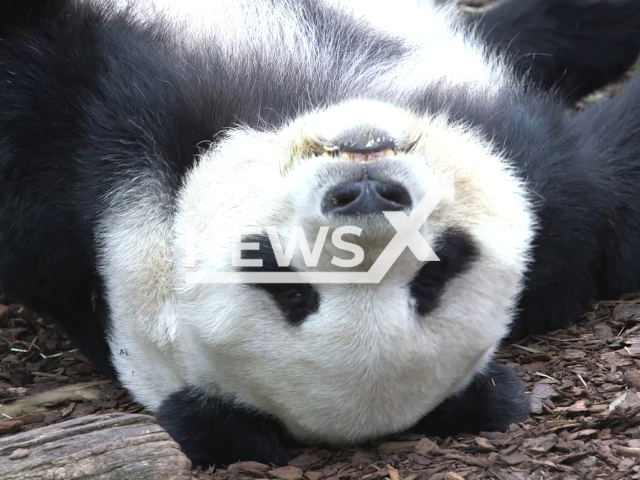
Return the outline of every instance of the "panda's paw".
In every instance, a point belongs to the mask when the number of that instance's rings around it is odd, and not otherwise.
[[[290,441],[283,427],[271,417],[207,394],[195,388],[185,388],[164,399],[156,415],[158,421],[180,445],[183,451],[195,464],[206,465],[226,465],[240,461],[255,461],[268,464],[285,465],[293,457],[287,445]]]
[[[506,431],[511,424],[523,421],[529,417],[530,405],[528,397],[515,371],[503,365],[497,364],[492,362],[483,372],[476,375],[470,385],[462,392],[445,400],[442,404],[425,416],[411,431],[444,438],[453,435],[461,433],[477,433],[481,431]]]

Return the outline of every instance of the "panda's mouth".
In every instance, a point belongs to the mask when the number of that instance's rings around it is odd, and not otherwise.
[[[357,163],[368,163],[395,157],[398,150],[396,141],[386,133],[381,131],[367,130],[345,135],[334,143],[323,145],[323,156],[335,157],[347,161]]]
[[[393,148],[387,148],[380,150],[367,151],[359,150],[352,151],[348,150],[341,150],[340,147],[330,147],[324,146],[325,152],[323,156],[335,157],[345,161],[363,164],[380,161],[380,160],[392,158],[396,156],[396,150]]]

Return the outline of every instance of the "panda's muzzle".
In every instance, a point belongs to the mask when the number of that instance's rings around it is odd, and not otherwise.
[[[397,184],[390,182],[370,179],[366,174],[363,178],[343,183],[330,190],[325,196],[322,209],[324,214],[352,216],[372,214],[387,211],[409,210],[412,205],[411,197],[405,188]]]

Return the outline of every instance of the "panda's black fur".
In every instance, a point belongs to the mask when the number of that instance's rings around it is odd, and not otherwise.
[[[95,229],[107,207],[109,191],[150,175],[166,196],[166,211],[174,209],[175,197],[203,142],[235,123],[277,125],[313,106],[339,101],[344,94],[292,70],[285,82],[271,75],[268,59],[252,58],[252,76],[230,78],[216,62],[216,46],[208,45],[209,55],[184,50],[159,23],[144,28],[110,9],[55,0],[7,1],[0,6],[0,290],[55,320],[99,368],[111,372],[104,331],[109,329],[109,308],[103,295],[103,281],[96,269]],[[640,77],[631,80],[621,95],[574,116],[565,105],[621,75],[635,60],[640,49],[640,5],[636,1],[510,0],[473,19],[486,42],[508,56],[521,77],[531,76],[531,84],[502,89],[496,103],[482,102],[466,93],[430,85],[410,106],[417,112],[447,111],[451,118],[473,125],[505,151],[533,192],[539,230],[534,243],[534,257],[511,336],[517,338],[563,327],[584,312],[589,301],[640,290]],[[165,399],[156,416],[193,460],[201,462],[232,462],[241,458],[286,463],[290,438],[276,419],[200,392],[193,384]],[[461,394],[450,398],[416,425],[416,431],[438,435],[503,428],[526,417],[528,404],[514,373],[493,363]],[[403,45],[370,32],[345,16],[332,14],[315,2],[301,0],[309,22],[319,29],[330,24],[337,50],[362,47],[371,63],[389,61],[402,53]]]

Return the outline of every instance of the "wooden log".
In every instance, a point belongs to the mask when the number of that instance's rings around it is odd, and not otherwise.
[[[62,480],[85,479],[114,480],[189,480],[191,476],[191,462],[180,450],[179,446],[156,422],[152,416],[115,413],[101,415],[91,415],[5,437],[0,438],[0,480]]]

